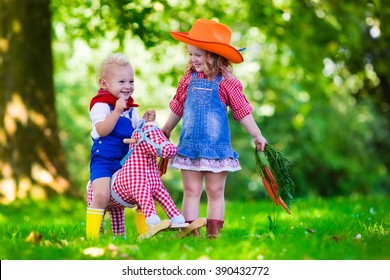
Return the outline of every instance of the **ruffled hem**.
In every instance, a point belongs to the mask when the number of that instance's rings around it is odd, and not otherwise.
[[[237,171],[241,169],[240,163],[239,163],[238,159],[227,158],[222,160],[209,159],[203,158],[193,159],[177,155],[169,161],[169,165],[171,168],[178,169],[194,171],[210,171],[216,173],[225,171],[229,172],[233,172]]]
[[[219,159],[224,159],[229,158],[234,160],[238,160],[238,155],[233,149],[224,147],[217,149],[219,148],[212,148],[214,149],[206,148],[192,147],[181,145],[178,146],[177,154],[181,155],[183,157],[187,157],[193,159],[203,158],[204,159],[212,159],[210,160]]]

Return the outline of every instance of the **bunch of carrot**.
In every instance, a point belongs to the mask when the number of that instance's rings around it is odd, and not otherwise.
[[[285,209],[287,213],[291,214],[289,207],[292,204],[293,198],[292,194],[294,190],[295,186],[290,174],[290,163],[286,156],[276,149],[274,146],[267,143],[264,150],[264,153],[260,154],[260,151],[254,150],[255,154],[256,163],[259,170],[259,174],[262,180],[264,187],[276,206],[281,205]]]

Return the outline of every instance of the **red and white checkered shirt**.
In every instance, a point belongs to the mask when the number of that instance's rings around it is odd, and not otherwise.
[[[228,77],[223,77],[219,85],[219,97],[223,103],[231,108],[233,114],[233,118],[237,121],[239,121],[252,112],[253,108],[249,103],[246,98],[242,91],[242,85],[240,81],[232,75]],[[184,103],[186,99],[187,95],[189,82],[190,82],[192,73],[186,73],[179,83],[176,94],[170,103],[170,108],[172,112],[179,116],[183,116],[184,107]],[[206,78],[202,72],[198,72],[197,75],[198,78]]]

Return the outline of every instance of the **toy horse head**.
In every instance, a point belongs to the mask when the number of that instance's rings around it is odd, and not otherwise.
[[[170,142],[160,129],[154,123],[148,122],[141,122],[133,133],[132,138],[137,143],[133,144],[130,144],[130,148],[129,152],[125,158],[121,160],[122,165],[135,149],[140,149],[144,154],[156,157],[158,156],[162,158],[171,158],[177,153],[177,148],[174,144]]]

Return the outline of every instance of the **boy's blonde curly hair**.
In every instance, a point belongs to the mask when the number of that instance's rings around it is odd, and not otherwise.
[[[98,73],[98,79],[104,79],[104,77],[106,77],[110,70],[113,65],[118,65],[123,66],[128,65],[130,64],[129,60],[124,54],[120,53],[114,53],[110,55],[105,59],[104,59],[100,65]]]

